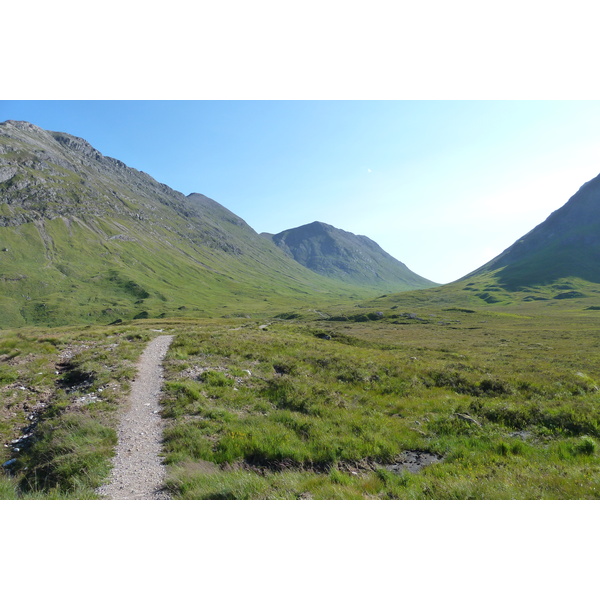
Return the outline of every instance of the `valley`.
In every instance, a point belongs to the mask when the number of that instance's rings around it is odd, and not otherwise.
[[[142,354],[158,337],[171,341],[162,364],[164,379],[159,409],[163,427],[162,451],[167,475],[157,496],[181,499],[594,499],[600,497],[600,363],[599,179],[587,183],[559,210],[493,260],[455,282],[440,286],[413,272],[370,240],[318,221],[276,234],[259,234],[228,209],[202,194],[183,195],[66,133],[49,132],[28,123],[8,121],[0,128],[0,499],[100,499],[111,478],[112,461],[124,432],[119,433]]]
[[[499,306],[435,303],[427,289],[420,301],[383,298],[347,311],[329,305],[291,317],[141,321],[98,327],[11,330],[0,332],[0,378],[3,401],[2,436],[5,444],[20,437],[41,392],[46,400],[35,419],[32,440],[1,447],[0,461],[14,461],[0,481],[3,498],[96,498],[95,489],[108,477],[123,395],[135,374],[135,362],[148,341],[162,334],[175,336],[165,359],[165,386],[161,405],[167,473],[165,489],[174,499],[532,499],[599,498],[600,474],[597,445],[600,433],[597,311],[588,308],[600,304],[600,296],[562,300],[562,304],[539,312],[530,302]],[[72,356],[56,374],[56,364],[68,349]],[[433,459],[421,468],[414,456]]]

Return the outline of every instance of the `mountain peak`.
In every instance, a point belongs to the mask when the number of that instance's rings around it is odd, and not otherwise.
[[[43,129],[33,124],[26,121],[10,120],[6,120],[0,124],[0,126],[6,126],[14,128],[23,131],[46,132]]]
[[[333,226],[323,222],[319,221],[315,221],[311,223],[303,226],[300,226],[299,229],[303,227],[309,228],[322,229],[328,231],[335,229]]]
[[[436,284],[410,271],[404,264],[392,257],[366,236],[359,236],[319,221],[314,222],[267,237],[297,262],[319,274],[346,282],[370,286],[379,290],[394,291],[431,287]]]
[[[231,314],[243,299],[244,306],[263,312],[266,303],[286,307],[309,294],[322,299],[334,299],[371,290],[320,277],[281,252],[229,210],[203,194],[183,194],[126,165],[95,150],[86,140],[67,133],[47,131],[25,122],[11,121],[0,124],[0,322],[0,328],[35,324],[64,325],[79,322],[111,322],[116,319],[215,314]]]

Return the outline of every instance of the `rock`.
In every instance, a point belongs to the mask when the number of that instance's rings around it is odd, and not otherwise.
[[[482,425],[475,419],[469,415],[465,414],[458,413],[454,413],[454,417],[455,416],[461,419],[474,424],[478,426],[478,427],[482,427]]]
[[[0,183],[6,182],[12,178],[17,172],[17,167],[11,166],[0,167]]]
[[[394,464],[387,465],[383,465],[384,468],[391,472],[400,474],[401,473],[407,471],[411,473],[416,473],[425,467],[439,462],[444,459],[441,456],[424,451],[416,450],[414,451],[406,451],[401,454]]]
[[[509,433],[509,437],[513,438],[517,438],[522,440],[524,441],[532,437],[534,435],[530,432],[526,431],[515,431],[517,432],[513,432]]]

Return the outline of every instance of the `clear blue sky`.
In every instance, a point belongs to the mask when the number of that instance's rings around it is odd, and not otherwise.
[[[202,192],[240,216],[258,232],[277,232],[318,220],[370,238],[418,274],[443,284],[457,279],[491,259],[565,203],[582,184],[600,173],[600,101],[71,101],[4,101],[0,101],[0,120],[27,120],[45,129],[67,132],[84,138],[103,154],[117,158],[183,193]]]

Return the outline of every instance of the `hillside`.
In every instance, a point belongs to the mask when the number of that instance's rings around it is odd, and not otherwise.
[[[530,308],[547,311],[566,308],[572,311],[586,310],[595,311],[600,310],[600,189],[600,176],[584,184],[562,207],[492,260],[457,281],[433,289],[408,291],[361,303],[361,306],[373,310],[386,310],[396,305],[427,310],[474,310],[511,305],[511,311],[528,312]]]
[[[263,234],[297,262],[318,274],[337,280],[358,285],[369,286],[377,290],[390,292],[433,287],[437,285],[411,271],[402,263],[387,253],[377,244],[367,237],[350,233],[321,222],[313,223],[284,231],[275,235]]]
[[[373,296],[374,282],[395,271],[374,242],[321,223],[274,236],[259,235],[235,214],[200,193],[186,196],[97,151],[80,138],[42,130],[27,123],[0,123],[0,500],[37,499],[164,498],[198,500],[350,499],[417,500],[600,499],[600,370],[598,366],[600,291],[597,268],[598,181],[588,183],[561,209],[493,261],[463,279],[447,285]],[[322,269],[326,276],[312,271],[293,258],[294,243],[305,262]]]
[[[65,133],[46,131],[30,123],[9,121],[0,124],[0,311],[2,318],[1,327],[41,324],[56,325],[83,322],[110,322],[119,318],[227,314],[301,302],[308,297],[336,299],[361,293],[361,289],[322,278],[297,263],[251,229],[244,221],[214,201],[200,194],[184,195],[116,159],[102,155],[85,140]]]
[[[564,206],[554,212],[542,223],[517,241],[498,256],[475,271],[466,276],[462,280],[483,274],[495,273],[498,284],[513,292],[524,286],[551,284],[563,278],[572,277],[600,284],[600,176],[584,184],[569,200]]]

